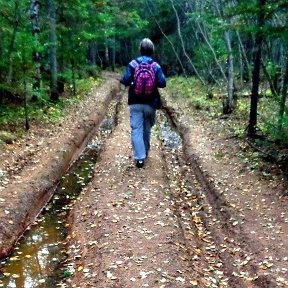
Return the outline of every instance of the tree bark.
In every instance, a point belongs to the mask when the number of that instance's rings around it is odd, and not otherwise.
[[[228,114],[232,112],[234,107],[234,66],[233,53],[231,43],[231,36],[229,31],[224,31],[225,37],[225,41],[228,53],[227,74],[228,74],[227,85],[227,96],[223,104],[223,114]]]
[[[13,75],[13,57],[12,53],[13,53],[16,36],[18,30],[20,18],[19,20],[19,0],[15,1],[14,14],[13,31],[8,50],[8,54],[7,58],[9,62],[7,77],[7,83],[11,83]]]
[[[175,47],[169,38],[165,33],[157,20],[151,8],[150,3],[146,0],[146,5],[150,13],[154,19],[154,20],[158,27],[161,33],[168,42],[170,44],[175,56],[178,61],[179,65],[180,65],[184,75],[187,77],[186,71],[180,58],[175,48]]]
[[[109,67],[110,60],[109,55],[108,38],[107,40],[106,38],[105,43],[105,68]]]
[[[240,51],[242,52],[241,55],[244,59],[245,64],[248,72],[249,78],[250,80],[252,77],[251,70],[251,66],[248,60],[247,55],[245,51],[245,49],[243,45],[243,43],[240,36],[239,31],[236,31],[236,33],[240,47]],[[243,72],[243,69],[242,70]]]
[[[113,38],[113,42],[112,53],[112,70],[114,73],[115,69],[116,53],[116,38],[114,34]]]
[[[73,96],[77,95],[76,94],[76,84],[75,69],[75,64],[73,59],[71,59],[71,64],[72,80]]]
[[[278,128],[280,132],[282,128],[282,122],[285,111],[286,105],[287,92],[288,80],[288,56],[286,52],[285,66],[283,78],[282,83],[281,91],[281,95],[279,107],[279,124]]]
[[[47,2],[47,9],[48,15],[47,15],[49,30],[49,46],[48,53],[50,69],[50,99],[54,101],[54,100],[58,100],[59,96],[59,94],[57,88],[57,79],[58,77],[57,72],[58,74],[57,67],[57,45],[56,24],[56,9],[54,0],[46,0]]]
[[[197,25],[199,29],[199,30],[203,37],[206,43],[211,51],[214,58],[215,62],[217,65],[219,69],[219,71],[220,71],[225,82],[228,82],[225,72],[224,72],[222,67],[218,59],[215,51],[207,37],[203,30],[203,29],[200,24],[198,20],[197,23]]]
[[[96,64],[96,60],[97,50],[96,43],[97,42],[93,41],[89,43],[89,59],[90,63],[92,66],[96,66],[97,62]]]
[[[38,25],[39,8],[40,4],[38,0],[33,0],[31,1],[30,12],[30,17],[32,25],[32,34],[34,38],[35,47],[39,47],[39,42],[38,37],[40,30],[39,23]],[[41,75],[40,68],[40,55],[36,48],[33,52],[33,60],[35,67],[35,72],[33,82],[33,89],[37,89],[36,90],[40,88]]]
[[[186,51],[185,46],[182,35],[181,30],[180,21],[178,13],[176,8],[175,7],[173,0],[170,0],[173,10],[174,10],[177,21],[177,28],[178,34],[181,44],[183,52],[184,55],[190,64],[194,72],[199,80],[202,84],[204,86],[205,86],[205,82],[204,81],[198,72],[191,59],[188,55]]]
[[[209,64],[208,64],[206,59],[205,57],[205,53],[203,52],[202,41],[199,40],[199,37],[195,29],[192,24],[191,29],[192,29],[195,36],[195,39],[198,40],[199,43],[198,43],[200,50],[202,54],[203,62],[205,63],[206,67],[206,74],[205,72],[206,76],[208,73],[211,80],[219,86],[220,86],[220,84],[217,78],[215,77],[214,77],[213,73],[210,68]],[[208,80],[209,82],[209,79]]]
[[[266,0],[258,0],[259,11],[258,18],[258,30],[256,34],[254,53],[254,67],[252,77],[252,88],[251,92],[250,113],[249,122],[247,131],[249,136],[255,136],[256,132],[257,118],[259,91],[260,71],[261,61],[262,46],[263,38],[263,31],[262,31],[265,21],[264,8],[266,4]]]

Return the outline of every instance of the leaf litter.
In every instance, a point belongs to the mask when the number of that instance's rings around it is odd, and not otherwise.
[[[246,173],[236,175],[237,185],[231,183],[231,171],[245,171],[228,154],[217,160],[225,169],[213,172],[213,164],[209,160],[215,158],[204,154],[203,171],[209,171],[219,193],[228,199],[226,205],[238,212],[244,219],[234,218],[226,219],[231,226],[240,231],[245,224],[251,227],[249,233],[268,245],[263,250],[266,255],[259,259],[257,250],[253,253],[249,253],[235,235],[224,236],[220,242],[214,243],[214,231],[223,225],[222,219],[216,216],[196,178],[186,182],[183,172],[193,174],[190,164],[186,166],[182,162],[179,169],[177,162],[181,157],[173,147],[165,155],[165,160],[157,169],[164,169],[164,182],[162,177],[151,180],[151,188],[142,187],[148,175],[155,173],[154,160],[163,152],[161,143],[154,139],[153,147],[146,166],[143,170],[149,170],[149,172],[135,170],[130,154],[130,149],[122,149],[129,141],[127,125],[120,134],[126,137],[110,140],[116,142],[109,148],[116,151],[120,150],[113,159],[111,150],[104,167],[96,167],[94,175],[99,180],[94,180],[92,185],[83,191],[83,195],[76,201],[75,211],[83,211],[83,215],[76,213],[76,220],[67,239],[76,242],[71,246],[67,268],[76,279],[67,279],[67,284],[77,287],[77,283],[85,283],[91,287],[96,283],[104,283],[108,288],[103,276],[103,266],[112,267],[110,274],[119,271],[120,277],[128,271],[132,271],[124,287],[138,287],[128,283],[148,279],[149,275],[143,274],[151,271],[161,277],[150,287],[164,287],[184,274],[185,283],[197,287],[226,287],[230,279],[226,276],[245,279],[243,287],[250,287],[259,276],[251,273],[250,266],[259,266],[259,271],[275,273],[277,285],[287,288],[287,255],[273,255],[273,248],[267,244],[273,242],[277,245],[277,235],[285,234],[285,230],[277,226],[274,209],[276,205],[280,206],[285,201],[268,201],[262,197],[264,190],[256,186],[261,184],[252,180],[256,179],[254,171],[249,175],[254,177],[249,183]],[[144,240],[153,241],[146,238],[139,240],[138,234],[149,236],[144,230],[131,224],[137,218],[138,223],[158,227],[156,233],[163,228],[171,228],[166,241],[155,243],[155,247],[165,249],[172,243],[176,248],[176,253],[184,266],[175,270],[170,274],[158,268],[137,270],[134,266],[142,267],[151,263],[159,263],[148,254],[135,256],[133,250],[139,251],[152,250],[151,246],[143,247]],[[165,194],[169,198],[154,198],[159,204],[156,210],[160,207],[166,208],[160,212],[151,213],[149,208],[141,209],[139,194],[140,189],[143,193],[153,192]],[[202,137],[201,133],[209,130],[209,126],[200,130],[201,125],[190,124],[192,118],[182,113],[183,119],[199,133],[193,138],[196,149],[200,146],[204,153],[209,152],[210,139]],[[251,219],[262,222],[261,224],[266,231],[260,230],[249,222],[247,211],[261,211],[261,217]],[[0,175],[1,188],[7,185],[6,170],[2,168]],[[288,223],[287,212],[280,211],[278,215],[283,223]],[[118,259],[106,265],[100,262],[107,256]],[[137,239],[136,248],[132,248],[128,238]],[[101,201],[107,196],[114,199],[105,205]],[[225,263],[225,254],[231,255],[233,262]],[[163,264],[175,265],[175,261],[164,259]],[[125,218],[117,209],[127,208]],[[229,264],[235,271],[231,273],[224,268]],[[119,277],[111,281],[120,287]],[[124,246],[122,252],[117,250],[117,243]],[[233,169],[225,174],[228,165],[234,165]],[[153,131],[154,137],[158,135],[161,128]],[[170,237],[181,230],[180,237]],[[157,220],[157,216],[165,215],[165,219]],[[58,287],[66,287],[66,283],[59,283]],[[277,189],[272,180],[270,188]],[[186,271],[186,263],[193,268]],[[110,183],[109,190],[103,183]],[[142,287],[148,287],[149,283],[143,283]],[[150,203],[144,199],[143,206]],[[77,271],[77,267],[82,267],[81,273]],[[0,198],[0,202],[6,202],[5,198]],[[118,232],[109,231],[115,227]],[[227,148],[223,144],[219,150]],[[145,216],[139,216],[144,210]],[[158,250],[160,254],[166,250]],[[240,202],[241,197],[247,198]],[[108,210],[113,210],[113,216]],[[151,259],[148,264],[145,259]],[[147,276],[142,280],[141,275]],[[225,207],[220,211],[225,212]]]
[[[119,123],[103,150],[100,161],[96,163],[93,180],[90,186],[85,188],[75,205],[73,215],[72,231],[75,231],[73,241],[77,250],[69,261],[75,267],[82,267],[81,272],[76,269],[72,278],[72,287],[80,287],[85,283],[90,286],[111,287],[116,283],[120,287],[195,287],[227,287],[227,280],[222,269],[221,260],[218,256],[218,250],[203,222],[199,213],[202,208],[198,203],[200,196],[194,193],[194,187],[183,178],[180,157],[183,157],[181,143],[178,136],[173,135],[173,145],[165,145],[165,141],[157,138],[165,124],[165,133],[174,133],[169,131],[163,117],[159,120],[162,124],[153,130],[151,151],[143,169],[137,169],[130,156],[131,152],[129,130],[128,117],[126,108],[123,103],[119,116]],[[92,263],[87,273],[83,273],[88,263]],[[78,253],[82,254],[80,260],[75,257]],[[95,217],[100,210],[102,217]],[[98,276],[91,277],[91,270]]]

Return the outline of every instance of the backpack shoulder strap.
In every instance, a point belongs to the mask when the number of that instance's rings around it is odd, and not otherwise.
[[[140,63],[136,60],[138,59],[135,59],[130,62],[131,66],[135,69]]]

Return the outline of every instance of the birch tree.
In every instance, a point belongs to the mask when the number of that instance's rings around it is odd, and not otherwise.
[[[180,58],[174,44],[173,43],[166,34],[160,24],[151,8],[151,6],[148,0],[145,0],[146,4],[146,6],[150,12],[150,13],[153,17],[155,22],[157,25],[161,33],[168,42],[170,45],[176,58],[178,61],[179,65],[180,65],[183,72],[186,77],[187,77],[186,69],[185,69],[181,59]]]
[[[188,61],[197,77],[202,84],[204,87],[205,85],[205,83],[192,61],[188,54],[187,53],[181,31],[181,28],[179,16],[176,8],[175,7],[173,0],[170,0],[171,4],[176,16],[177,22],[177,30],[181,45],[183,52],[183,53],[185,57]]]

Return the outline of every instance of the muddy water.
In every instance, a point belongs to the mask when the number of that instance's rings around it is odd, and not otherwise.
[[[159,127],[160,134],[160,138],[167,150],[178,150],[182,148],[182,140],[179,134],[174,130],[173,130],[166,117],[164,114],[165,113],[161,113],[159,118],[160,122]]]
[[[21,238],[16,245],[12,255],[8,258],[0,263],[0,287],[20,287],[30,288],[35,287],[56,287],[59,282],[64,278],[70,275],[65,266],[69,253],[67,244],[65,240],[69,226],[66,221],[75,200],[83,188],[89,181],[92,177],[92,172],[103,143],[110,133],[116,121],[115,113],[117,104],[116,102],[109,108],[110,114],[103,121],[99,131],[87,146],[76,162],[72,166],[64,177],[60,181],[51,200],[39,216],[35,222],[25,233]]]

